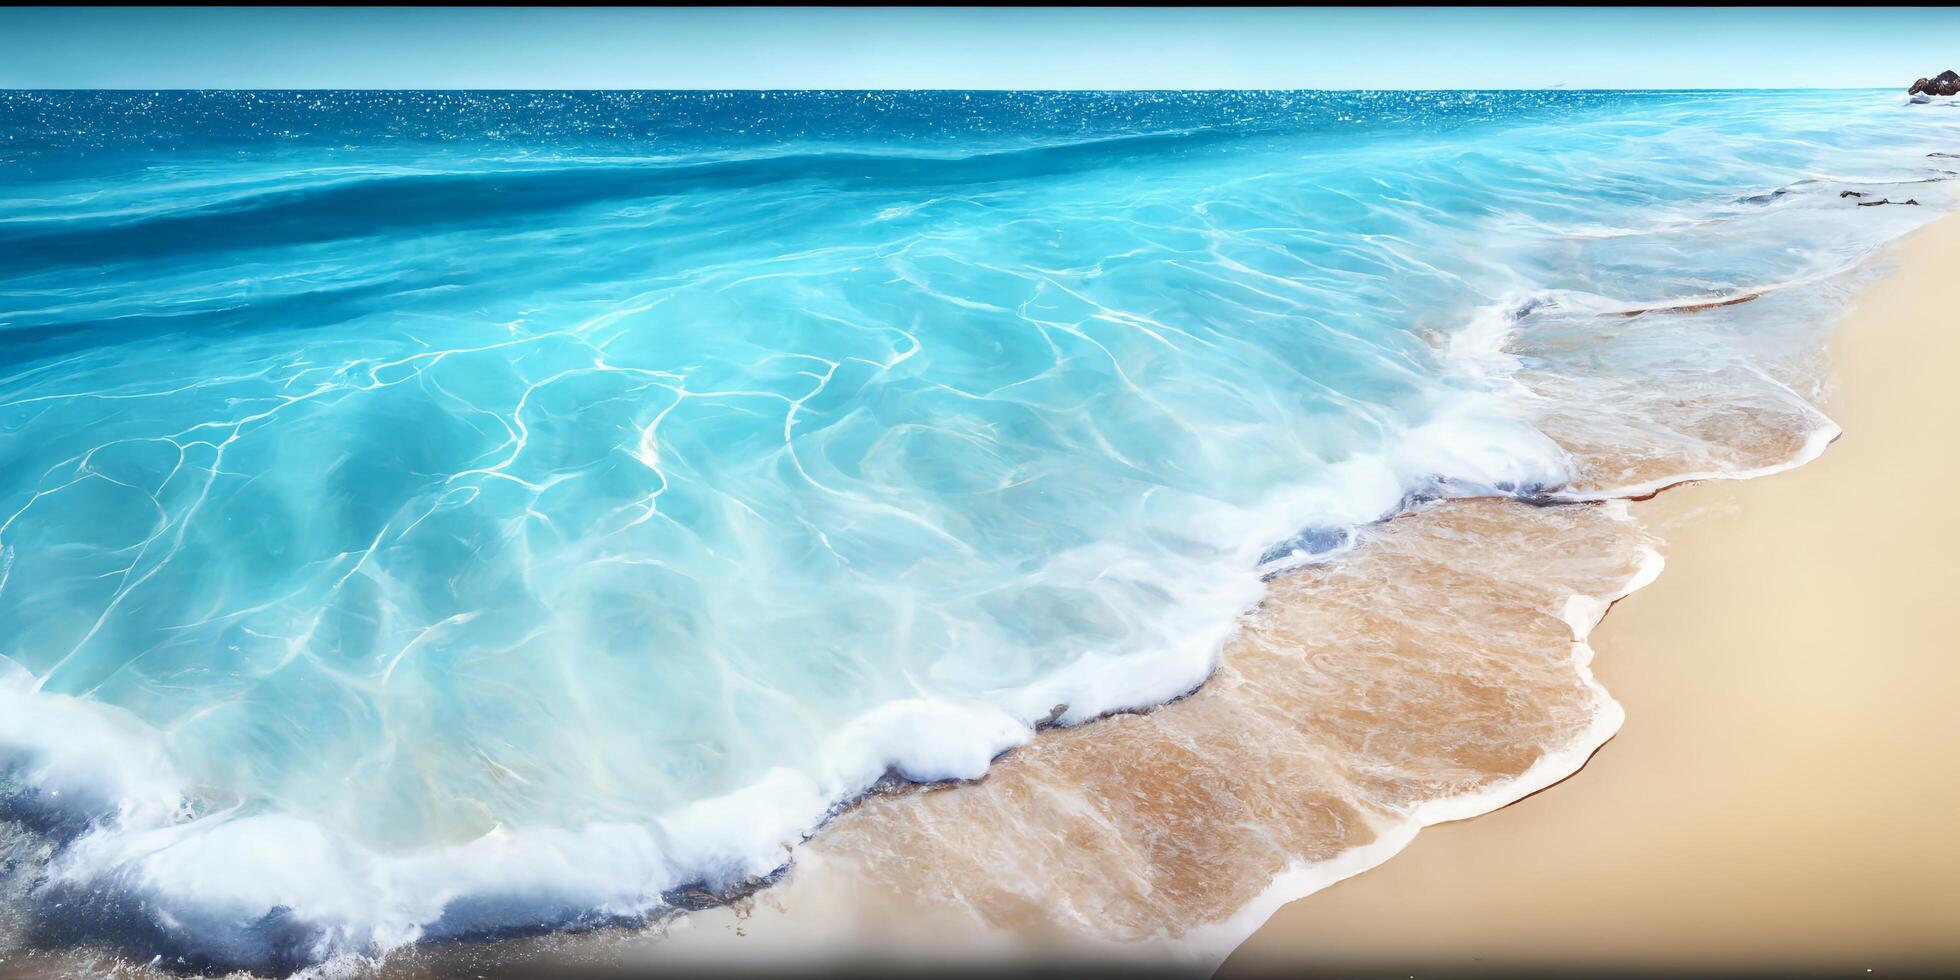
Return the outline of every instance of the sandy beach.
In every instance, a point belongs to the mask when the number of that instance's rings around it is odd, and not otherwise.
[[[1308,970],[1333,973],[1456,974],[1542,968],[1697,972],[1714,969],[1890,973],[1960,969],[1960,850],[1949,825],[1960,804],[1960,724],[1951,707],[1960,672],[1952,630],[1953,557],[1960,552],[1960,522],[1942,497],[1960,471],[1950,450],[1960,415],[1949,386],[1960,357],[1960,287],[1950,271],[1960,256],[1960,218],[1947,217],[1892,248],[1893,273],[1858,295],[1832,344],[1834,387],[1827,407],[1845,432],[1817,462],[1754,481],[1688,484],[1633,505],[1633,513],[1663,538],[1666,569],[1655,583],[1619,602],[1593,635],[1596,675],[1628,711],[1624,727],[1576,776],[1513,805],[1476,819],[1432,827],[1387,864],[1286,906],[1228,959],[1219,977]]]

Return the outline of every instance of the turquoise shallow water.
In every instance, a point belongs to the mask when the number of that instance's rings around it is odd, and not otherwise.
[[[154,94],[4,93],[0,99],[0,733],[9,814],[59,843],[46,894],[91,896],[103,920],[223,962],[300,961],[425,937],[646,913],[677,887],[769,875],[801,836],[881,778],[973,778],[1035,728],[1165,701],[1199,685],[1265,572],[1340,546],[1346,529],[1428,496],[1555,493],[1576,475],[1499,350],[1507,323],[1541,305],[1608,311],[1810,281],[1850,267],[1935,205],[1857,209],[1810,181],[1863,181],[1903,200],[1960,135],[1952,114],[1880,93],[1142,93]],[[1790,313],[1718,339],[1725,349],[1806,350],[1829,324]]]

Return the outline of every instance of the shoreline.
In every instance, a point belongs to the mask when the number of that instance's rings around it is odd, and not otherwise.
[[[1316,860],[1294,860],[1233,913],[1177,935],[1138,942],[1077,935],[1061,946],[1049,930],[1019,921],[1002,931],[974,930],[974,923],[946,918],[940,903],[916,894],[894,895],[898,876],[855,867],[840,875],[820,833],[804,843],[794,864],[736,902],[696,911],[653,927],[612,934],[591,945],[613,947],[600,957],[647,974],[702,969],[726,956],[758,966],[794,948],[832,962],[840,951],[874,949],[878,913],[810,914],[816,896],[860,902],[917,918],[880,958],[857,965],[940,962],[965,965],[1030,966],[1029,956],[1088,957],[1087,964],[1151,967],[1177,975],[1241,975],[1275,965],[1293,969],[1303,961],[1290,953],[1279,962],[1260,951],[1278,919],[1336,886],[1395,863],[1426,829],[1498,813],[1565,784],[1588,767],[1618,734],[1627,717],[1610,683],[1595,678],[1591,668],[1597,652],[1588,641],[1621,601],[1657,581],[1662,555],[1649,549],[1608,595],[1574,588],[1557,617],[1570,629],[1568,666],[1597,698],[1597,709],[1583,733],[1519,771],[1467,792],[1432,798],[1373,828],[1374,839]],[[1436,505],[1443,514],[1458,507],[1582,511],[1604,508],[1637,539],[1658,520],[1648,512],[1654,501],[1686,495],[1711,482],[1730,488],[1812,465],[1845,431],[1826,418],[1788,459],[1738,472],[1671,475],[1663,481],[1601,491],[1553,495],[1542,501],[1510,497],[1464,498]],[[1001,773],[990,767],[988,779],[950,784],[906,784],[895,794],[868,793],[833,816],[870,822],[876,819],[853,811],[909,806],[904,797],[954,789],[978,793]],[[517,953],[519,962],[547,962],[555,972],[597,967],[587,943],[564,933]],[[1044,734],[1099,730],[1113,719],[1145,720],[1200,694],[1218,681],[1216,671],[1198,689],[1151,708],[1111,713],[1086,726],[1044,727]],[[409,953],[385,973],[452,975],[455,961]],[[1426,511],[1405,511],[1371,528],[1406,527]],[[1924,229],[1889,244],[1888,256],[1931,231]],[[995,760],[995,767],[1011,770],[1025,745]],[[1864,287],[1877,290],[1892,281],[1893,272]],[[1255,946],[1249,966],[1241,947]]]
[[[1612,595],[1596,598],[1575,593],[1567,599],[1566,618],[1572,629],[1572,668],[1600,701],[1590,726],[1581,736],[1558,752],[1543,755],[1524,772],[1473,793],[1430,800],[1410,811],[1392,833],[1375,843],[1341,853],[1334,860],[1297,865],[1279,874],[1255,900],[1242,907],[1225,921],[1198,926],[1183,939],[1215,968],[1222,967],[1245,942],[1264,929],[1281,909],[1383,866],[1408,849],[1424,831],[1439,825],[1470,820],[1520,803],[1582,773],[1591,760],[1617,735],[1627,718],[1623,707],[1591,669],[1598,651],[1588,642],[1616,603],[1652,584],[1661,575],[1665,561],[1658,552],[1649,551],[1634,574]],[[1623,506],[1630,498],[1607,497],[1596,500],[1560,501],[1551,507]]]
[[[1504,774],[1467,792],[1434,797],[1408,809],[1396,809],[1393,798],[1373,802],[1391,804],[1385,808],[1360,807],[1356,812],[1367,827],[1359,842],[1342,848],[1329,860],[1296,860],[1273,877],[1255,898],[1224,917],[1171,939],[1151,939],[1095,951],[1114,957],[1159,956],[1174,952],[1192,972],[1208,971],[1225,959],[1228,972],[1236,968],[1225,957],[1249,938],[1255,944],[1275,927],[1270,920],[1278,910],[1283,917],[1287,910],[1278,909],[1290,896],[1319,894],[1363,871],[1400,864],[1388,860],[1412,846],[1421,830],[1448,822],[1461,822],[1511,808],[1519,801],[1546,793],[1585,769],[1615,736],[1626,718],[1617,701],[1618,685],[1609,681],[1615,672],[1610,666],[1604,672],[1609,683],[1594,679],[1591,669],[1594,652],[1588,642],[1610,607],[1654,581],[1659,569],[1651,552],[1630,572],[1615,580],[1604,575],[1589,589],[1574,585],[1568,598],[1551,603],[1561,607],[1555,619],[1571,629],[1569,637],[1557,638],[1560,651],[1571,650],[1565,663],[1596,696],[1598,710],[1581,734],[1541,756],[1522,772],[1494,769],[1488,772]],[[1595,524],[1608,514],[1612,521],[1621,521],[1631,508],[1637,519],[1629,522],[1628,533],[1637,538],[1645,527],[1673,527],[1684,515],[1655,503],[1697,494],[1698,481],[1709,478],[1704,473],[1669,478],[1663,485],[1639,485],[1613,493],[1581,494],[1546,499],[1544,511],[1593,511]],[[1223,671],[1222,664],[1200,688],[1153,707],[1099,719],[1097,724],[1054,728],[1056,739],[1072,740],[1082,752],[1081,742],[1097,736],[1069,733],[1114,731],[1110,738],[1135,738],[1137,727],[1162,725],[1161,713],[1182,718],[1189,713],[1211,711],[1214,724],[1221,702],[1244,709],[1246,700],[1227,701],[1231,695],[1204,691],[1216,683],[1228,687],[1246,682],[1236,671],[1223,683],[1217,679]],[[1366,533],[1383,537],[1414,536],[1420,533],[1409,526],[1440,528],[1445,534],[1462,532],[1458,524],[1484,519],[1486,511],[1524,509],[1541,502],[1514,498],[1470,498],[1440,504],[1434,511],[1406,512]],[[965,792],[965,798],[980,793],[1007,793],[1013,790],[979,788],[988,782],[1028,777],[1003,777],[991,768],[986,779],[954,785],[909,785],[888,799],[871,799],[871,793],[842,810],[882,810],[887,818],[898,808],[940,806],[942,813],[951,812],[953,792]],[[782,873],[791,880],[776,885],[776,874],[769,878],[774,887],[741,897],[723,907],[687,915],[675,928],[676,933],[703,933],[727,920],[736,936],[743,935],[741,923],[760,925],[751,918],[759,905],[769,906],[798,885],[795,869]],[[1812,433],[1801,451],[1786,462],[1734,474],[1720,483],[1732,491],[1737,483],[1810,465],[1844,431],[1834,425]],[[817,884],[814,894],[851,894],[864,899],[864,885],[873,879],[860,875]],[[1019,750],[994,761],[1006,770],[1028,765],[1051,767],[1050,778],[1064,771],[1052,758],[1034,763],[1014,759]],[[824,873],[818,869],[837,849],[818,844],[812,854],[799,853],[798,860],[809,862],[819,879]],[[812,893],[807,887],[789,900],[803,911],[787,918],[808,918]],[[875,916],[857,915],[856,938],[861,941],[878,934],[863,927]],[[1019,939],[1038,943],[1054,937],[1032,928],[1014,934]],[[1893,255],[1930,232],[1930,228],[1892,245]],[[784,939],[810,926],[807,922],[785,927],[772,941]],[[1404,925],[1390,914],[1376,918],[1378,929]],[[1521,514],[1499,518],[1505,525],[1526,523],[1534,519]],[[934,926],[931,915],[911,926],[922,935]],[[557,933],[568,943],[585,942],[578,930]],[[706,952],[712,944],[681,942],[680,946]],[[1167,780],[1176,774],[1167,768],[1152,777]],[[656,957],[676,952],[678,948],[665,948],[652,952]],[[811,940],[806,934],[802,938],[821,948],[825,936]],[[888,905],[899,905],[906,899],[880,898]],[[1214,736],[1235,731],[1217,727],[1208,733]],[[1192,869],[1182,867],[1170,873],[1189,876]],[[1869,289],[1880,289],[1893,280],[1887,277]],[[1540,545],[1540,551],[1557,552],[1557,545]],[[1386,823],[1380,821],[1381,813],[1391,813],[1395,819]],[[1545,585],[1539,569],[1531,583]],[[1192,813],[1179,813],[1171,815],[1189,822]],[[873,819],[859,815],[849,819],[865,823]],[[1017,928],[1027,925],[1016,911]],[[1210,708],[1185,706],[1194,700]],[[1560,524],[1562,518],[1549,518],[1547,523]],[[673,964],[677,966],[699,966],[697,962]],[[1421,729],[1420,721],[1412,721],[1410,727]],[[1274,614],[1285,615],[1285,609],[1274,609]],[[822,923],[819,932],[835,923]],[[1303,631],[1291,635],[1308,636],[1312,633]],[[1255,731],[1258,726],[1247,726],[1244,731]],[[1219,778],[1216,772],[1205,774],[1210,778]],[[1941,223],[1952,227],[1953,218]],[[1101,799],[1114,798],[1105,791]],[[1211,817],[1225,811],[1213,809]],[[852,831],[862,838],[864,830]],[[862,850],[852,857],[863,858]],[[1614,633],[1609,626],[1601,631]],[[819,913],[819,921],[829,913]],[[656,931],[666,931],[663,923]]]
[[[1834,695],[1886,693],[1893,667],[1918,691],[1949,690],[1960,670],[1942,658],[1944,620],[1906,595],[1877,593],[1869,583],[1898,580],[1901,568],[1928,573],[1926,592],[1939,591],[1939,559],[1960,549],[1960,521],[1939,510],[1877,504],[1906,486],[1939,485],[1955,464],[1935,456],[1960,417],[1938,394],[1937,364],[1960,363],[1960,340],[1948,327],[1960,290],[1941,281],[1942,266],[1960,257],[1960,216],[1946,216],[1891,246],[1892,271],[1859,292],[1831,340],[1834,386],[1826,407],[1842,428],[1828,453],[1767,479],[1694,482],[1632,501],[1634,517],[1663,536],[1669,574],[1618,604],[1593,635],[1603,684],[1629,706],[1629,724],[1577,772],[1516,804],[1422,835],[1394,860],[1281,908],[1225,961],[1220,977],[1253,975],[1276,967],[1455,972],[1576,966],[1642,970],[1671,968],[1920,969],[1960,965],[1960,937],[1936,910],[1960,907],[1960,849],[1930,827],[1911,834],[1856,833],[1901,820],[1897,797],[1918,793],[1931,823],[1960,803],[1938,774],[1960,753],[1960,725],[1940,722],[1938,708],[1900,721],[1882,696],[1833,705]],[[1661,804],[1683,782],[1707,790],[1670,803]],[[1797,747],[1839,764],[1812,771]],[[1871,908],[1896,904],[1896,918],[1875,924]],[[1773,685],[1795,700],[1760,699],[1760,687]],[[1871,733],[1902,725],[1909,731],[1874,740]],[[1788,877],[1781,891],[1753,887]]]
[[[1426,797],[1411,809],[1381,809],[1381,801],[1348,812],[1358,826],[1317,841],[1327,856],[1278,868],[1226,916],[1174,934],[1132,939],[1055,931],[1046,925],[1047,905],[1034,905],[988,927],[969,916],[973,894],[941,894],[908,869],[957,854],[941,849],[880,855],[890,863],[864,861],[866,836],[917,831],[905,822],[942,803],[938,831],[964,825],[984,838],[955,845],[955,851],[997,842],[958,803],[1053,788],[1057,762],[1077,769],[1145,756],[1118,726],[1165,726],[1179,736],[1219,740],[1221,733],[1201,712],[1257,713],[1262,706],[1235,692],[1263,670],[1282,670],[1289,685],[1298,683],[1296,654],[1318,645],[1288,621],[1308,614],[1321,599],[1339,605],[1298,569],[1278,579],[1270,601],[1241,620],[1246,631],[1265,639],[1234,638],[1217,674],[1192,694],[1152,709],[1103,716],[1091,724],[1046,729],[1042,738],[1000,757],[985,780],[938,786],[906,784],[889,793],[866,795],[834,818],[829,831],[807,840],[781,878],[733,903],[700,909],[646,928],[566,933],[481,945],[405,948],[387,960],[383,976],[464,977],[485,964],[564,975],[687,975],[729,967],[777,970],[795,958],[862,971],[940,967],[1046,971],[1059,966],[1189,978],[1209,975],[1282,904],[1389,862],[1426,828],[1493,812],[1571,778],[1616,733],[1625,712],[1588,669],[1594,654],[1586,639],[1615,602],[1655,581],[1662,563],[1620,498],[1538,504],[1510,496],[1449,499],[1360,529],[1375,544],[1347,554],[1347,563],[1379,562],[1382,551],[1441,564],[1461,563],[1463,546],[1496,549],[1485,585],[1535,623],[1507,652],[1533,664],[1529,670],[1564,678],[1566,709],[1584,707],[1583,725],[1550,754],[1531,749],[1521,772],[1479,775],[1473,791]],[[1546,580],[1537,552],[1570,548],[1581,586]],[[1201,828],[1219,813],[1203,806],[1168,816]],[[1378,577],[1357,573],[1363,605],[1376,605]],[[1256,662],[1276,638],[1289,657],[1263,668]],[[1232,775],[1258,782],[1266,770],[1236,765]],[[1437,615],[1427,588],[1416,588],[1426,612]],[[1031,844],[1027,829],[1017,829],[1009,839]],[[1107,802],[1119,796],[1091,790],[1090,797]],[[1423,575],[1397,576],[1395,581],[1421,583]],[[1304,785],[1294,792],[1312,797],[1320,789]],[[1149,796],[1175,795],[1167,784]],[[1109,868],[1080,869],[1097,878]],[[1061,908],[1077,905],[1064,893]]]

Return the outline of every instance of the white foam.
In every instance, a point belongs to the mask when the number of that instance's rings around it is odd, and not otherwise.
[[[1182,598],[1155,627],[1161,645],[1144,651],[1089,651],[1071,665],[992,704],[915,698],[886,703],[842,726],[819,747],[811,770],[777,768],[746,787],[635,823],[605,823],[573,828],[502,828],[454,845],[384,853],[297,814],[255,811],[241,804],[196,814],[182,804],[193,792],[170,766],[161,735],[124,711],[97,702],[36,692],[28,672],[10,663],[0,690],[0,744],[14,746],[28,781],[50,798],[79,795],[101,802],[105,817],[60,852],[50,870],[51,883],[78,888],[106,888],[141,900],[160,924],[203,954],[246,964],[264,958],[298,926],[309,958],[375,954],[422,939],[562,920],[585,912],[633,918],[658,911],[666,891],[699,882],[720,888],[772,874],[841,803],[864,793],[888,770],[919,781],[977,779],[999,754],[1026,742],[1060,703],[1064,725],[1161,703],[1194,690],[1209,675],[1242,614],[1264,595],[1256,565],[1263,546],[1307,526],[1355,525],[1391,512],[1408,490],[1444,476],[1448,495],[1481,495],[1498,486],[1561,481],[1567,469],[1563,452],[1483,393],[1446,397],[1427,422],[1392,434],[1392,456],[1360,456],[1330,464],[1317,482],[1255,508],[1215,507],[1196,516],[1244,548],[1208,570],[1092,544],[1054,557],[1045,574],[1071,581],[1115,580]],[[282,932],[267,927],[276,910]]]
[[[113,814],[118,821],[148,826],[175,818],[183,799],[182,782],[152,730],[133,715],[116,707],[69,696],[39,692],[33,675],[12,660],[0,654],[0,771],[10,771],[19,786],[34,792],[44,801],[91,814]]]
[[[422,938],[528,924],[588,910],[615,916],[638,916],[660,908],[663,892],[700,880],[719,888],[773,872],[787,862],[789,849],[820,825],[834,803],[862,793],[889,766],[919,780],[977,779],[997,754],[1030,738],[1032,728],[998,709],[915,699],[887,704],[833,734],[819,754],[826,766],[814,776],[781,767],[735,793],[698,801],[642,824],[596,824],[574,829],[497,829],[460,845],[381,853],[298,816],[233,808],[194,816],[178,805],[186,793],[168,766],[158,735],[117,709],[79,699],[31,692],[25,672],[10,663],[0,688],[0,742],[17,747],[39,739],[39,748],[18,754],[20,776],[46,795],[118,802],[112,814],[60,851],[48,871],[51,884],[87,888],[109,887],[147,903],[158,921],[200,951],[250,961],[264,954],[261,920],[275,910],[311,929],[310,956],[375,953]]]

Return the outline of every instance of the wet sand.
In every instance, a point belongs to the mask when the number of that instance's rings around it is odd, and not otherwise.
[[[1388,863],[1284,907],[1225,962],[1220,977],[1299,972],[1449,974],[1523,969],[1796,970],[1851,974],[1960,970],[1960,709],[1960,638],[1956,634],[1960,515],[1950,498],[1960,471],[1953,448],[1960,429],[1960,217],[1947,217],[1892,249],[1893,274],[1860,293],[1832,344],[1835,385],[1827,406],[1845,432],[1815,463],[1754,481],[1694,483],[1633,505],[1633,514],[1662,538],[1666,567],[1657,582],[1619,602],[1592,636],[1595,674],[1628,712],[1623,728],[1575,777],[1490,815],[1430,828]]]
[[[1219,671],[1193,695],[1157,709],[1049,731],[997,761],[985,780],[947,787],[904,787],[860,801],[803,846],[783,880],[731,906],[707,908],[662,926],[494,944],[415,948],[390,958],[390,977],[461,977],[483,972],[594,976],[694,974],[736,970],[988,968],[1055,973],[1087,969],[1202,978],[1280,901],[1391,858],[1422,825],[1490,810],[1565,776],[1614,730],[1620,711],[1591,680],[1584,637],[1611,600],[1649,578],[1657,562],[1648,538],[1617,503],[1542,507],[1488,498],[1447,502],[1367,529],[1352,554],[1283,577],[1229,645]]]

